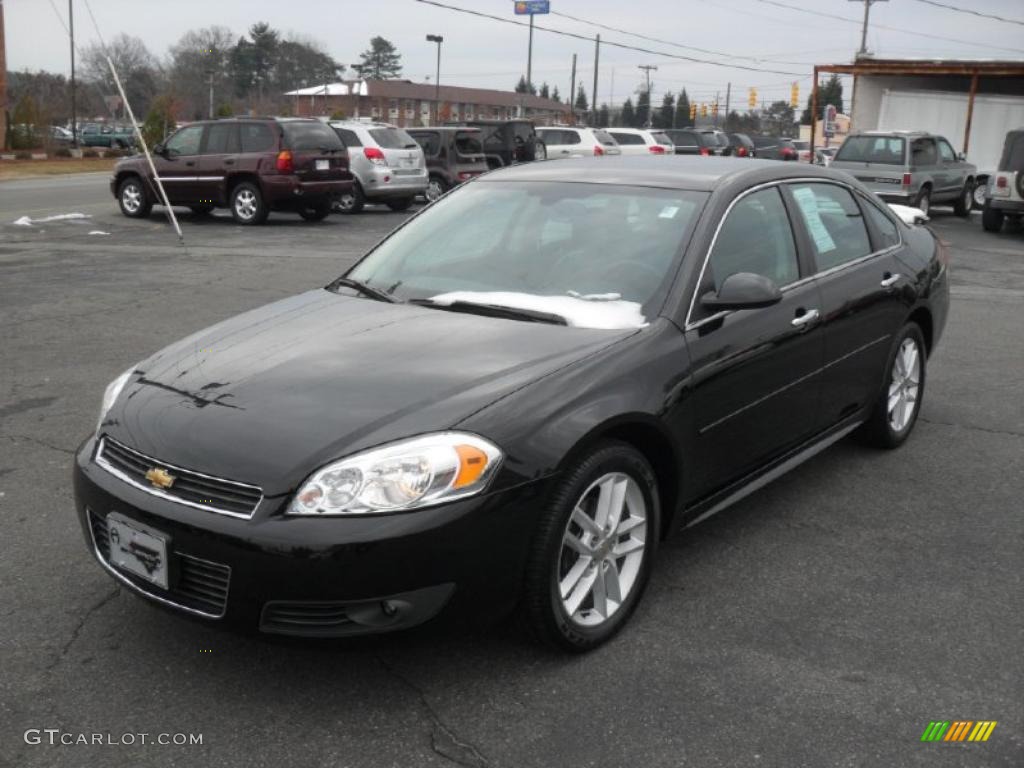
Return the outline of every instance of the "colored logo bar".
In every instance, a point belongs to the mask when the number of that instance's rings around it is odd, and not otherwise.
[[[998,721],[931,721],[923,732],[920,741],[925,742],[935,742],[939,741],[950,742],[977,742],[988,741]]]

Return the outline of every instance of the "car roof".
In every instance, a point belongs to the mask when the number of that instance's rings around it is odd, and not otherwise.
[[[926,131],[914,130],[871,130],[869,131],[858,131],[851,135],[878,136],[898,136],[902,137],[917,136],[932,136],[934,135]]]
[[[421,132],[472,132],[481,133],[480,128],[473,126],[423,126],[404,129],[411,134]]]
[[[478,180],[482,182],[501,181],[547,181],[654,187],[668,189],[711,191],[727,183],[746,181],[755,184],[781,179],[815,177],[850,180],[845,174],[804,163],[780,163],[775,161],[743,159],[728,157],[704,157],[679,155],[663,156],[626,156],[591,158],[559,159],[545,162],[521,164],[494,171]]]

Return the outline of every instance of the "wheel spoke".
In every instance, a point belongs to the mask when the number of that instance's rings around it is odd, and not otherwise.
[[[623,598],[621,590],[621,583],[620,574],[617,565],[614,560],[609,559],[607,562],[607,568],[604,572],[604,579],[605,593],[608,600],[614,602],[616,606],[622,602]]]
[[[601,527],[590,516],[586,514],[581,507],[577,506],[573,511],[571,519],[575,523],[586,532],[596,536],[602,533]]]
[[[582,577],[578,581],[571,593],[565,600],[564,604],[567,614],[571,617],[578,611],[580,606],[593,589],[597,580],[598,569],[587,569]]]
[[[567,531],[563,538],[563,544],[582,556],[590,557],[593,553],[591,548],[585,544],[580,538]]]
[[[594,520],[602,531],[610,526],[613,528],[617,525],[621,515],[627,487],[627,479],[614,475],[600,485],[598,502]]]
[[[573,565],[565,576],[561,580],[559,584],[560,594],[563,600],[567,597],[578,584],[590,565],[592,561],[589,556],[581,556]]]
[[[612,550],[612,557],[619,558],[635,552],[643,550],[645,545],[644,541],[640,539],[631,538],[615,545]]]
[[[899,404],[902,396],[902,391],[896,384],[896,391],[892,392],[890,389],[890,394],[888,399],[887,410],[888,414],[893,414],[894,411]]]
[[[637,528],[638,527],[646,524],[646,519],[641,517],[631,515],[626,517],[622,518],[618,526],[615,531],[617,535],[621,536]]]
[[[593,603],[593,610],[602,618],[607,618],[609,614],[608,598],[606,590],[606,573],[602,566],[599,565],[592,585]]]

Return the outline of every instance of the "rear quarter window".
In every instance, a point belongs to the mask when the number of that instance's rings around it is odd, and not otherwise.
[[[262,123],[241,123],[239,127],[240,133],[240,141],[242,152],[260,152],[269,151],[276,148],[276,137],[269,125]]]
[[[461,155],[478,155],[483,153],[483,147],[478,133],[457,132],[454,141],[457,152]]]
[[[341,149],[345,147],[335,132],[328,126],[318,121],[309,122],[290,122],[282,123],[286,147],[291,150],[331,150]]]
[[[595,137],[602,145],[609,146],[616,146],[616,141],[606,130],[594,130],[593,132]]]
[[[1009,171],[1024,171],[1024,133],[1019,133],[1015,136],[1011,135],[1007,139],[1004,161],[1001,165],[1000,170]]]
[[[664,144],[668,145],[672,144],[671,139],[664,133],[656,132],[652,133],[653,139],[660,144]]]

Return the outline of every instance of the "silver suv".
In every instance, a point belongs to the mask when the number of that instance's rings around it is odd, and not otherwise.
[[[927,214],[932,204],[951,204],[958,216],[967,216],[971,212],[977,168],[966,162],[962,153],[957,153],[944,137],[921,132],[895,131],[854,133],[846,139],[831,162],[830,168],[846,170],[883,199],[917,207]]]
[[[334,202],[335,211],[352,214],[360,212],[366,203],[380,202],[388,205],[392,210],[401,211],[409,208],[417,196],[425,193],[429,179],[423,150],[415,140],[402,129],[387,123],[352,120],[348,121],[333,121],[329,123],[348,150],[349,168],[355,179],[351,192],[345,193]]]

